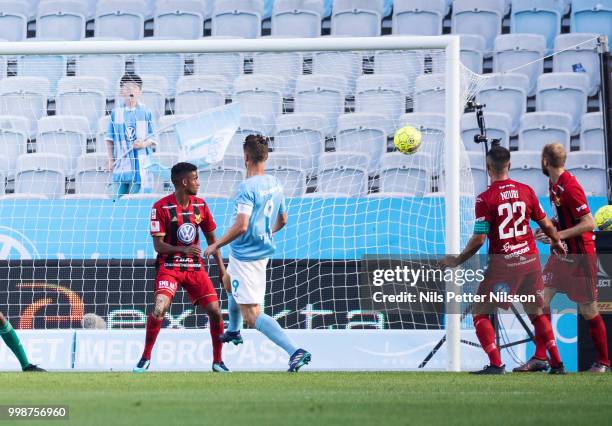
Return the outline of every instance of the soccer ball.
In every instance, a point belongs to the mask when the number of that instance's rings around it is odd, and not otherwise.
[[[404,154],[412,154],[418,150],[421,145],[422,137],[421,132],[415,128],[411,126],[405,126],[397,131],[394,136],[394,144],[398,151]]]
[[[612,205],[607,205],[602,207],[596,212],[595,217],[595,223],[597,227],[601,231],[612,231]]]

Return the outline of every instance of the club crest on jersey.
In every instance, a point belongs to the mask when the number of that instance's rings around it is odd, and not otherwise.
[[[200,224],[202,220],[201,215],[197,214],[195,216],[195,220],[196,224]]]
[[[177,236],[180,242],[187,245],[192,243],[195,239],[197,234],[196,227],[191,223],[184,223],[178,228],[177,232]]]

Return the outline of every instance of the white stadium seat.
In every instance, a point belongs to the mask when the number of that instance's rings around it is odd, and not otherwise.
[[[142,39],[144,35],[144,23],[147,7],[145,0],[104,0],[97,3],[94,32],[97,37],[114,36],[119,33],[121,37],[130,40],[135,40]]]
[[[108,194],[111,181],[111,173],[107,168],[108,157],[104,154],[93,153],[81,156],[77,159],[77,163],[75,175],[75,192],[78,194]]]
[[[76,167],[77,158],[86,152],[87,137],[90,132],[90,127],[86,118],[82,116],[67,116],[58,115],[54,116],[44,117],[38,122],[38,133],[36,139],[36,144],[37,152],[44,153],[52,153],[64,155],[68,158],[68,175],[72,175]]]
[[[47,100],[49,96],[50,84],[46,78],[38,77],[12,77],[0,80],[0,115],[11,115],[22,116],[28,119],[30,124],[29,135],[32,138],[36,133],[36,124],[39,119],[47,114]]]
[[[225,104],[226,98],[229,94],[231,90],[231,86],[223,76],[213,75],[208,76],[198,75],[190,75],[179,78],[176,86],[175,109],[175,114],[194,114],[199,113],[208,109],[219,107]]]
[[[3,169],[5,173],[5,177],[13,177],[16,167],[17,158],[21,155],[27,153],[27,147],[28,137],[30,130],[30,124],[27,118],[19,116],[14,116],[2,115],[0,118],[0,155],[4,160],[7,167]]]
[[[22,194],[37,194],[44,195],[50,198],[59,198],[65,194],[65,188],[68,165],[68,160],[65,156],[58,154],[34,153],[21,155],[17,160],[15,182],[15,193]]]

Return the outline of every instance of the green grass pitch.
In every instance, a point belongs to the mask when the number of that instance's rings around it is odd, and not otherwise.
[[[298,374],[268,373],[233,373],[224,375],[207,373],[50,373],[44,374],[0,373],[0,405],[15,404],[60,404],[69,406],[70,418],[67,422],[21,421],[15,424],[58,424],[117,425],[123,424],[174,425],[351,425],[403,425],[548,424],[552,425],[605,424],[612,422],[612,374],[598,375],[574,374],[563,376],[549,376],[545,374],[477,377],[462,373],[313,373],[304,371]]]

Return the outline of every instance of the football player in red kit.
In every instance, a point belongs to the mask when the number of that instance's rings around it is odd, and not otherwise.
[[[559,236],[550,220],[546,216],[532,188],[509,178],[510,152],[502,147],[494,146],[487,155],[487,172],[491,179],[491,186],[477,197],[475,208],[476,221],[473,235],[460,255],[448,255],[439,263],[443,267],[455,267],[466,261],[478,252],[488,237],[489,241],[489,262],[485,276],[478,289],[478,294],[483,299],[473,306],[473,317],[476,333],[482,347],[489,357],[490,363],[475,374],[503,374],[505,370],[495,338],[495,333],[489,315],[497,307],[508,309],[510,303],[497,301],[493,296],[503,288],[508,295],[524,295],[529,301],[522,303],[535,328],[536,335],[545,341],[551,360],[551,374],[563,374],[565,371],[558,352],[549,319],[543,313],[541,295],[543,288],[542,274],[536,243],[528,222],[533,219],[549,237],[553,249],[564,251]]]

